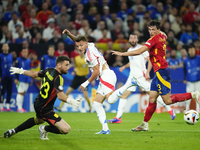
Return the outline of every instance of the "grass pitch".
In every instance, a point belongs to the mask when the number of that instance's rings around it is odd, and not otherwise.
[[[199,138],[200,140],[200,122],[194,125],[189,125],[185,123],[183,118],[183,114],[177,114],[176,118],[172,121],[168,113],[154,114],[149,124],[150,130],[146,132],[132,132],[131,128],[135,127],[141,123],[143,119],[144,113],[124,113],[121,124],[109,124],[109,126],[111,133],[110,135],[95,135],[95,133],[101,130],[101,125],[95,113],[58,113],[71,127],[71,132],[67,135],[60,135],[49,133],[48,135],[49,141],[42,141],[40,138],[38,128],[40,126],[35,126],[32,128],[19,133],[15,135],[10,138],[0,138],[0,150],[134,150],[195,150],[200,150]],[[8,129],[14,128],[20,124],[27,119],[31,117],[35,116],[35,113],[26,113],[22,114],[14,112],[0,112],[1,119],[0,124],[0,134],[2,135]],[[116,115],[112,113],[107,113],[107,120],[112,118]]]

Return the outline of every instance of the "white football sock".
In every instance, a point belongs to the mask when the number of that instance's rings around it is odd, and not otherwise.
[[[132,83],[128,82],[130,83],[126,82],[123,86],[115,91],[109,96],[108,101],[110,104],[114,104],[125,92],[129,87],[133,86]]]
[[[6,109],[10,109],[10,104],[8,103],[6,103]]]
[[[171,107],[165,104],[162,99],[160,95],[157,99],[157,102],[167,109],[167,111],[171,111],[172,110]]]
[[[94,107],[97,113],[97,115],[101,124],[102,124],[102,130],[106,131],[109,130],[107,123],[105,110],[104,109],[102,104],[98,102],[94,101]]]
[[[3,103],[0,103],[0,109],[4,108],[3,107]]]
[[[16,104],[19,110],[23,109],[22,108],[24,96],[20,94],[17,94],[16,100]]]
[[[118,109],[116,117],[119,118],[121,118],[123,114],[123,112],[127,102],[127,100],[125,99],[120,98],[118,106]]]

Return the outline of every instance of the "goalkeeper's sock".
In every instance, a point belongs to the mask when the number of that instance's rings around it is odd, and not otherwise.
[[[62,134],[64,133],[57,128],[57,127],[51,125],[49,126],[45,126],[44,129],[46,132],[49,132],[57,134]]]
[[[144,119],[145,122],[149,122],[149,121],[151,118],[156,109],[157,103],[153,103],[149,102],[149,104],[147,108],[146,109]]]
[[[19,110],[23,109],[22,108],[24,96],[25,95],[17,94],[16,100],[17,102],[16,103]]]
[[[121,118],[123,114],[123,112],[127,102],[127,100],[125,99],[120,98],[119,104],[118,105],[118,109],[116,117],[119,118]]]
[[[192,99],[192,94],[190,93],[185,93],[181,94],[175,94],[171,96],[172,104],[178,102],[186,101],[187,100]]]
[[[171,107],[165,104],[162,99],[160,95],[159,97],[158,95],[157,102],[167,109],[168,113],[169,112],[172,110]]]
[[[102,124],[102,129],[105,131],[109,130],[107,123],[105,110],[104,109],[101,103],[94,101],[94,107],[97,113],[97,115],[101,124]]]
[[[32,127],[37,124],[36,122],[36,118],[32,117],[33,118],[30,118],[14,129],[15,131],[15,133],[25,130]]]

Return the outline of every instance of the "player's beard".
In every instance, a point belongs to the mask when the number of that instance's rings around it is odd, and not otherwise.
[[[135,42],[129,42],[132,47],[135,47],[137,43]]]
[[[68,73],[68,69],[67,71],[62,69],[61,72],[63,74],[67,74]]]

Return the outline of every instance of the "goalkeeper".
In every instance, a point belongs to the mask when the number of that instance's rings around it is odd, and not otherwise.
[[[67,74],[67,73],[69,69],[70,60],[68,57],[64,56],[58,56],[56,60],[56,67],[54,68],[48,68],[48,69],[37,72],[38,71],[29,71],[21,69],[15,67],[11,67],[10,72],[11,70],[11,74],[23,74],[32,77],[42,77],[43,79],[43,83],[39,93],[34,102],[34,108],[36,112],[36,117],[34,117],[30,118],[14,129],[8,130],[4,133],[4,138],[8,138],[15,134],[19,132],[40,124],[44,123],[45,121],[49,123],[49,125],[40,125],[39,128],[40,136],[42,140],[48,140],[47,133],[50,132],[57,134],[65,134],[69,133],[70,129],[70,126],[57,114],[53,111],[53,106],[56,99],[58,97],[61,101],[66,102],[76,107],[76,109],[81,102],[81,99],[73,100],[75,99],[69,98],[63,93],[63,79],[61,75],[63,74]]]

